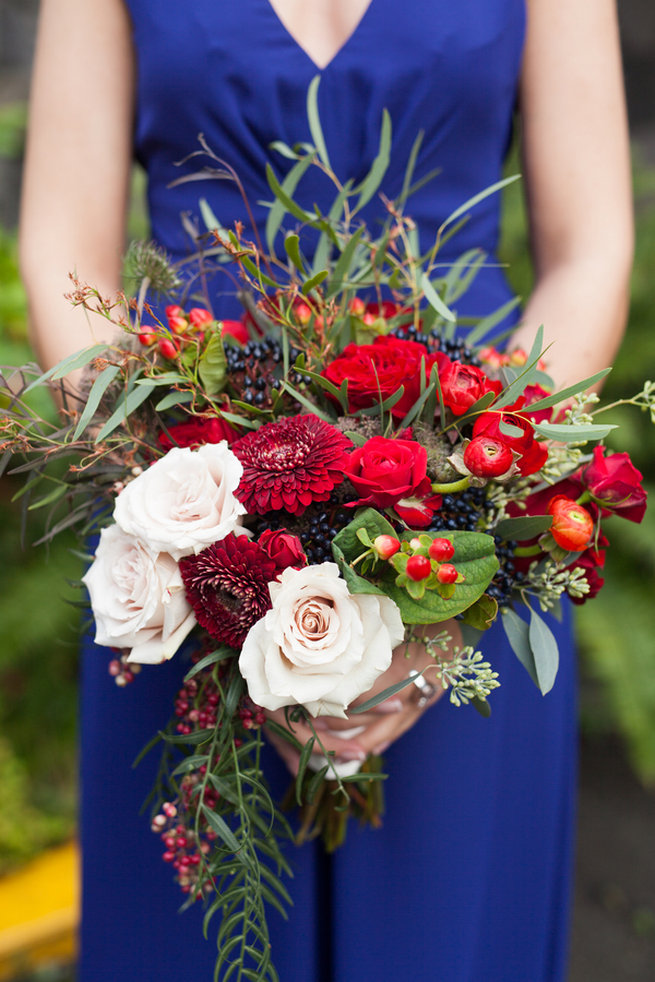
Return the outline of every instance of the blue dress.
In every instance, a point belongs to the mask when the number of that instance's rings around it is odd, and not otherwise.
[[[443,700],[388,752],[387,809],[382,830],[351,828],[345,846],[328,860],[316,843],[294,851],[293,909],[287,923],[272,913],[273,956],[282,982],[552,982],[564,979],[569,902],[575,766],[575,675],[569,623],[558,626],[562,664],[554,691],[542,698],[496,628],[486,636],[484,650],[501,676],[502,686],[493,696],[490,720]],[[399,192],[409,151],[419,129],[425,132],[417,177],[437,166],[441,174],[413,197],[409,208],[427,245],[440,221],[464,200],[498,180],[510,136],[524,32],[525,0],[373,0],[353,34],[322,72],[318,106],[333,166],[340,178],[362,178],[376,153],[382,109],[388,108],[393,122],[393,154],[383,189],[390,198]],[[309,139],[304,97],[317,68],[285,29],[267,0],[127,0],[133,24],[138,73],[135,137],[136,155],[147,171],[153,235],[178,259],[189,251],[179,213],[196,213],[198,197],[205,197],[224,226],[245,215],[238,189],[226,180],[168,186],[194,165],[174,166],[197,147],[198,134],[241,175],[258,224],[266,218],[263,202],[271,198],[263,173],[268,158],[282,175],[289,163],[267,149],[275,138],[291,144]],[[177,913],[181,898],[146,815],[137,816],[152,779],[155,760],[130,767],[141,747],[168,719],[184,667],[178,663],[146,668],[133,685],[119,691],[107,675],[109,653],[86,643],[83,674],[82,789],[83,901],[80,982],[208,982],[213,978],[214,944],[202,939],[200,909]],[[471,247],[483,247],[493,258],[498,236],[498,198],[493,196],[480,205],[442,257],[447,262]],[[480,315],[494,310],[511,295],[502,273],[490,263],[458,305],[460,313]],[[220,316],[238,315],[233,283],[226,278],[213,282],[215,311]],[[326,186],[311,176],[305,183],[307,204],[326,201]],[[285,785],[284,768],[271,754],[269,777],[279,788]],[[372,201],[364,216],[372,224],[380,217],[380,202]]]

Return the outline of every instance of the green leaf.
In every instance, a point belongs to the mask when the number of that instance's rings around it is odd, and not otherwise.
[[[36,387],[50,380],[54,380],[62,378],[71,372],[76,370],[85,366],[101,353],[106,352],[109,346],[106,344],[95,344],[95,345],[82,349],[72,354],[58,363],[40,376],[26,388],[23,394],[23,396]]]
[[[304,271],[304,264],[300,253],[299,242],[299,236],[295,233],[290,232],[285,235],[284,244],[285,252],[292,263],[302,274]]]
[[[610,424],[604,425],[598,424],[582,425],[539,423],[533,423],[534,430],[543,437],[561,442],[596,441],[605,439],[612,430],[618,427]]]
[[[421,277],[421,287],[428,302],[437,312],[441,317],[450,322],[455,322],[456,318],[452,311],[451,311],[440,297],[432,285],[427,275],[424,271]]]
[[[513,311],[520,305],[520,297],[514,297],[489,315],[480,320],[466,335],[466,343],[471,346],[475,344],[500,323]]]
[[[533,654],[539,688],[543,695],[551,690],[557,674],[559,663],[559,652],[557,642],[552,632],[546,623],[537,612],[531,609],[531,614],[529,628],[529,641]]]
[[[269,147],[270,149],[279,153],[287,159],[296,160],[298,159],[298,155],[294,150],[281,140],[276,140],[271,143]]]
[[[424,136],[424,131],[420,130],[417,135],[412,146],[405,171],[402,190],[400,195],[395,203],[399,211],[403,207],[409,195],[413,176],[419,152]]]
[[[321,270],[304,282],[301,288],[302,294],[306,296],[316,287],[326,279],[328,275],[328,270]]]
[[[155,407],[156,411],[162,412],[174,406],[192,402],[194,398],[193,392],[187,390],[185,391],[176,391],[170,392],[159,401]]]
[[[462,216],[466,214],[486,198],[507,186],[519,180],[520,175],[514,175],[497,182],[472,197],[459,206],[455,211],[451,213],[441,226],[441,231]]]
[[[584,379],[579,382],[549,396],[530,404],[529,411],[539,410],[552,407],[568,398],[576,395],[590,388],[597,382],[606,377],[612,371],[611,367],[598,372],[591,376]]]
[[[94,382],[89,393],[84,411],[81,415],[73,435],[73,440],[76,441],[82,434],[93,417],[104,394],[109,386],[120,370],[119,366],[115,365],[108,365],[97,377]]]
[[[201,811],[208,824],[236,857],[246,865],[251,865],[249,858],[245,855],[240,843],[225,821],[220,815],[203,805]]]
[[[496,600],[485,593],[470,607],[462,614],[462,621],[477,630],[483,632],[489,628],[497,616],[498,610],[498,604]]]
[[[149,385],[145,383],[139,386],[135,386],[127,395],[114,412],[99,432],[96,438],[96,444],[103,441],[108,436],[134,412],[151,394],[155,387],[154,382]]]
[[[495,535],[507,540],[514,540],[523,541],[534,538],[551,527],[552,521],[552,516],[544,516],[540,515],[530,516],[526,515],[517,517],[504,519],[497,523],[493,530]]]
[[[353,214],[365,206],[371,199],[377,191],[389,166],[391,139],[391,119],[386,107],[383,111],[380,139],[378,152],[368,173],[357,190],[361,192],[354,210]]]
[[[274,241],[285,214],[288,210],[284,202],[276,194],[276,200],[271,204],[266,223],[266,239],[269,251],[273,252]],[[293,195],[300,180],[312,163],[312,156],[308,155],[299,160],[290,170],[282,182],[281,189],[286,199],[292,200]]]
[[[290,197],[290,195],[282,184],[281,186],[270,164],[266,164],[266,174],[269,185],[276,198],[284,207],[282,213],[282,218],[285,210],[301,221],[307,223],[314,221],[317,215],[306,212]],[[305,158],[296,166],[299,166],[307,161],[305,171],[311,162],[311,158]],[[293,167],[291,174],[295,169]]]
[[[317,792],[325,779],[331,767],[331,764],[327,764],[315,773],[307,784],[304,790],[303,798],[308,804],[312,804]]]
[[[347,243],[335,265],[326,294],[326,299],[330,299],[339,293],[347,279],[347,275],[350,268],[351,262],[360,240],[364,232],[364,227],[360,226],[352,235],[349,239]]]
[[[352,188],[352,180],[348,180],[336,197],[329,211],[326,221],[328,226],[332,226],[332,230],[327,228],[322,231],[315,250],[312,267],[312,274],[329,266],[332,247],[337,245],[336,236],[333,230],[340,222],[342,218],[345,202]]]
[[[284,390],[288,392],[311,413],[317,416],[321,419],[327,422],[332,422],[332,417],[328,414],[319,408],[307,397],[285,380],[284,385]]]
[[[204,389],[209,396],[215,395],[221,392],[225,384],[227,368],[227,362],[222,337],[218,332],[211,336],[207,345],[198,362],[198,373]]]
[[[326,168],[331,169],[329,158],[320,121],[318,109],[318,101],[317,97],[321,76],[316,74],[310,83],[307,95],[307,113],[310,132],[319,157]]]
[[[506,636],[511,647],[518,659],[527,671],[536,686],[539,687],[539,681],[533,654],[529,639],[529,626],[512,608],[505,608],[502,613],[502,621]]]
[[[368,711],[387,699],[401,691],[409,685],[414,684],[414,678],[407,677],[385,689],[356,707],[349,707],[348,710],[349,715],[357,715]],[[354,776],[361,779],[364,775],[360,775]],[[422,676],[423,672],[418,673]],[[365,777],[369,777],[368,773]]]
[[[296,800],[298,805],[302,805],[302,786],[303,780],[315,743],[315,739],[312,735],[305,744],[301,752],[299,760],[296,778]]]
[[[209,666],[238,656],[238,652],[231,648],[223,647],[209,653],[197,662],[187,673],[184,680],[185,682],[189,680]]]
[[[200,213],[203,221],[207,229],[211,231],[215,231],[220,233],[225,231],[223,227],[216,217],[208,202],[205,198],[200,198],[198,204]]]

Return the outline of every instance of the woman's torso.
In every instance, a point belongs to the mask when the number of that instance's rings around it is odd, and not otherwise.
[[[425,132],[415,176],[438,168],[440,174],[411,198],[407,210],[417,222],[424,244],[430,240],[439,224],[456,206],[498,180],[510,137],[524,33],[525,0],[407,0],[401,6],[394,0],[372,0],[351,35],[321,72],[318,106],[332,165],[340,180],[363,178],[377,152],[383,109],[389,110],[393,129],[391,161],[381,189],[391,199],[400,191],[410,150],[419,131]],[[197,0],[183,5],[177,0],[126,0],[132,16],[138,68],[135,143],[137,157],[147,172],[153,237],[179,259],[191,248],[179,217],[182,212],[198,214],[198,198],[205,197],[223,226],[247,217],[237,186],[227,181],[189,182],[170,188],[172,181],[201,167],[199,158],[175,166],[197,148],[201,132],[214,153],[235,168],[245,188],[257,223],[264,224],[270,192],[264,174],[267,159],[281,175],[291,163],[269,148],[274,139],[292,144],[310,139],[305,107],[308,85],[319,69],[287,30],[267,0]],[[474,209],[469,222],[452,241],[443,257],[449,261],[469,248],[481,247],[493,255],[498,239],[499,198],[496,194]],[[498,269],[485,270],[467,303],[490,308],[506,299],[507,288]],[[301,184],[300,200],[325,206],[329,198],[325,180],[310,171]],[[364,218],[373,225],[385,213],[377,197],[365,209]]]

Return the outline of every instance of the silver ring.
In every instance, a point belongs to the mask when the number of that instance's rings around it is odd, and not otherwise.
[[[423,675],[414,670],[409,672],[409,677],[413,684],[417,688],[418,692],[415,696],[414,701],[419,709],[425,707],[436,694],[437,690],[435,686],[425,680]]]

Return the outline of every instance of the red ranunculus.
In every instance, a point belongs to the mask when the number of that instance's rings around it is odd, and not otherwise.
[[[464,451],[463,457],[465,465],[474,476],[481,477],[498,477],[507,473],[513,465],[514,457],[511,449],[503,441],[484,435],[480,435],[473,438]]]
[[[564,495],[556,495],[549,503],[547,511],[553,518],[550,532],[556,543],[565,550],[575,552],[582,551],[588,547],[594,530],[594,522],[590,513],[580,504]]]
[[[167,452],[174,447],[189,447],[194,448],[201,445],[219,443],[224,440],[230,443],[239,437],[238,431],[223,419],[215,417],[210,418],[196,417],[185,422],[168,427],[167,432],[161,432],[158,436],[158,442],[161,448]]]
[[[509,447],[518,455],[516,463],[521,474],[525,476],[535,473],[540,470],[547,460],[548,452],[544,444],[536,440],[531,422],[525,415],[518,412],[524,405],[524,400],[521,396],[513,405],[504,408],[499,412],[487,412],[478,417],[473,428],[473,436],[488,435]],[[503,433],[500,429],[501,420],[522,431],[522,436],[514,436]]]
[[[456,415],[462,415],[470,409],[472,405],[488,392],[492,392],[497,395],[502,389],[502,382],[490,380],[483,370],[475,366],[466,365],[449,359],[439,367],[439,379],[445,405]]]
[[[344,352],[326,367],[321,374],[339,388],[345,378],[348,382],[348,407],[350,412],[371,407],[390,396],[404,386],[403,396],[390,411],[395,418],[402,418],[418,398],[421,390],[421,376],[427,381],[432,366],[436,359],[436,355],[430,354],[422,344],[389,336],[377,337],[373,344],[363,345],[349,344]]]
[[[596,446],[593,453],[593,460],[581,470],[580,475],[584,485],[595,502],[608,511],[614,512],[631,521],[638,523],[642,521],[646,507],[646,492],[641,484],[642,474],[632,463],[628,454],[624,452],[605,455],[606,447]]]
[[[281,571],[289,567],[298,569],[307,565],[307,558],[299,538],[285,529],[273,530],[263,531],[258,540],[258,544],[276,564],[277,569]]]

